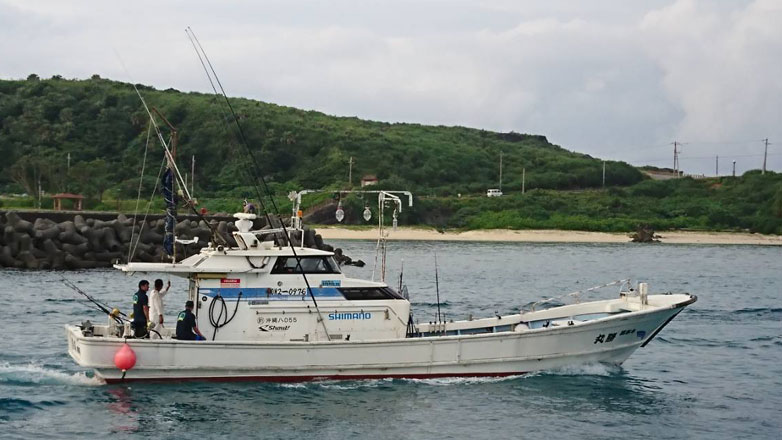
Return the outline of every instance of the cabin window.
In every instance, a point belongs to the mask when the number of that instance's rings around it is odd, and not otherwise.
[[[338,266],[331,257],[322,257],[300,257],[303,273],[308,274],[329,274],[340,273]],[[296,257],[279,257],[275,263],[271,273],[274,274],[298,274],[302,273],[298,267]]]
[[[347,300],[378,300],[399,299],[403,299],[403,297],[393,290],[387,287],[362,287],[358,288],[340,288],[339,290]]]

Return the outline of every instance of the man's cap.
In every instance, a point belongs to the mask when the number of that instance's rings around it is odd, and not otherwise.
[[[188,308],[193,308],[194,306],[194,305],[193,301],[189,300],[187,302],[186,300],[185,307]]]

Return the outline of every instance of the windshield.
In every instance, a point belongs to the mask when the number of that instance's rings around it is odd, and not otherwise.
[[[322,257],[300,257],[302,269],[304,274],[323,273],[340,273],[338,266],[334,261],[332,257]],[[298,267],[296,257],[279,257],[276,262],[272,270],[271,274],[300,274],[302,272]]]

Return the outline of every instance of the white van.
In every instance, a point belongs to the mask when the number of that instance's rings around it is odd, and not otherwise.
[[[499,189],[488,189],[486,195],[488,197],[498,197],[503,195],[502,191]]]

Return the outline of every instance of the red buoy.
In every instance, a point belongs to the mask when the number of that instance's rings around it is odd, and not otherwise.
[[[116,367],[124,372],[131,369],[135,365],[136,361],[136,356],[134,352],[126,342],[116,353],[114,357],[114,362]]]

